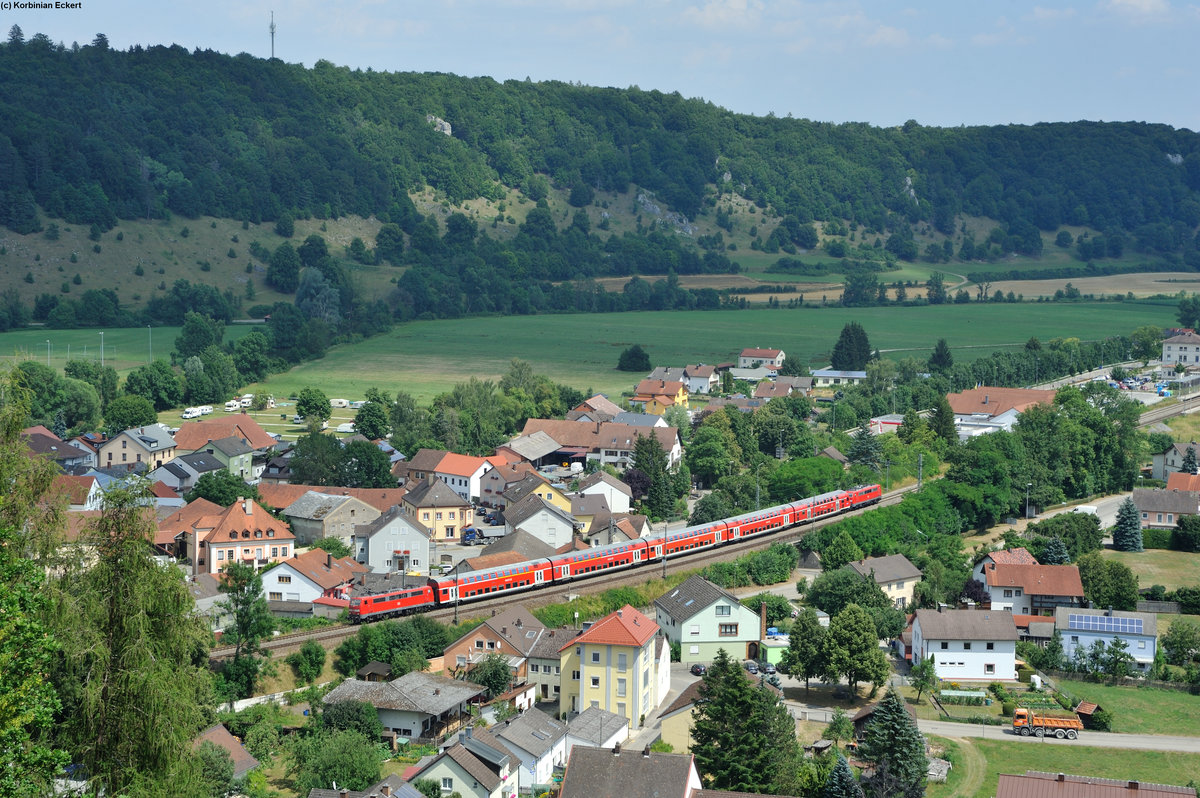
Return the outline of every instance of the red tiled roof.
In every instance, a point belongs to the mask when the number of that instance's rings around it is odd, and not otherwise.
[[[993,562],[998,564],[1015,565],[1037,565],[1038,563],[1031,553],[1024,547],[1001,550],[990,552],[987,556],[991,558]]]
[[[259,450],[269,449],[277,445],[277,441],[263,430],[254,418],[248,415],[240,414],[232,416],[207,419],[182,424],[174,437],[179,451],[198,451],[210,442],[230,437],[238,437],[247,443],[252,449]]]
[[[1026,594],[1039,595],[1081,597],[1084,595],[1078,568],[1072,565],[1035,565],[997,564],[985,569],[986,584],[991,587],[1021,587]]]
[[[683,383],[678,381],[656,380],[644,379],[638,383],[635,392],[638,395],[653,396],[674,396],[684,389]]]
[[[1193,492],[1200,492],[1200,475],[1196,475],[1179,472],[1168,473],[1167,479],[1166,490],[1173,490]]]
[[[221,511],[219,515],[208,515],[198,519],[191,524],[191,529],[198,530],[199,539],[206,541],[234,541],[230,533],[237,532],[261,530],[274,530],[273,541],[290,541],[295,539],[288,524],[273,517],[254,500],[245,499]]]
[[[325,590],[352,582],[357,574],[368,572],[370,568],[357,562],[351,557],[336,558],[321,549],[312,549],[307,552],[280,563],[280,566],[287,566],[311,580]]]
[[[51,488],[51,493],[68,496],[68,504],[80,505],[85,503],[92,488],[96,481],[94,477],[76,476],[64,474],[55,475]]]
[[[996,798],[1125,798],[1165,798],[1169,796],[1192,796],[1195,792],[1194,788],[1157,784],[1124,779],[1116,780],[1067,774],[1027,771],[1024,775],[1000,773],[995,793]]]
[[[155,536],[154,545],[162,546],[171,544],[180,533],[191,530],[195,522],[206,516],[219,515],[222,509],[219,505],[203,498],[199,498],[180,508],[169,516],[158,523],[158,530]]]
[[[233,736],[223,724],[216,724],[199,735],[193,742],[193,748],[197,748],[205,741],[210,742],[229,753],[234,767],[234,775],[239,778],[260,764],[257,759],[248,752],[237,738]]]
[[[760,358],[775,359],[782,351],[778,349],[744,348],[739,356],[750,358]]]
[[[156,480],[151,486],[150,490],[152,495],[157,498],[172,499],[178,499],[179,495],[161,480]]]
[[[1056,394],[1056,390],[1044,390],[984,386],[957,393],[951,393],[946,396],[948,403],[955,414],[996,416],[1013,409],[1021,412],[1032,406],[1040,404],[1052,404]]]
[[[658,631],[657,624],[627,603],[623,608],[602,618],[580,635],[563,646],[560,651],[571,645],[582,643],[601,645],[612,645],[638,647],[645,645]]]
[[[531,418],[526,421],[522,434],[528,435],[540,430],[546,432],[555,442],[565,447],[579,447],[591,451],[605,448],[610,449],[632,450],[638,435],[654,434],[668,453],[676,444],[678,433],[674,427],[656,427],[646,428],[610,422],[580,422],[560,420]]]
[[[468,477],[472,476],[481,466],[487,462],[486,458],[453,453],[447,453],[441,460],[435,470],[440,473],[450,474],[455,476]]]

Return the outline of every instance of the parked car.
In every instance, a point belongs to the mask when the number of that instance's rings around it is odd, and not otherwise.
[[[760,670],[764,673],[769,675],[776,673],[776,669],[774,665],[764,660],[759,663]]]
[[[692,675],[698,676],[702,676],[706,674],[706,666],[702,664],[697,663],[692,665],[689,670]]]
[[[754,661],[748,661],[744,663],[745,670],[752,675],[756,675],[760,672],[757,663]]]

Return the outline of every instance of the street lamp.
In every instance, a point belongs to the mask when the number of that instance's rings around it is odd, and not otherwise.
[[[148,323],[147,327],[148,333],[148,365],[152,365],[152,327]]]
[[[50,359],[51,343],[49,339],[46,340],[47,350],[47,367],[50,368]]]
[[[1026,492],[1026,496],[1025,517],[1027,520],[1030,516],[1030,490],[1032,483],[1027,481]]]
[[[101,341],[101,364],[103,369],[105,364],[104,357],[104,333],[102,330],[99,334]]]
[[[761,461],[755,468],[756,492],[756,511],[761,510],[759,472],[763,464]]]

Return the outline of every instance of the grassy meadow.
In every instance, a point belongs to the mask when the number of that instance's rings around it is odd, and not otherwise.
[[[971,360],[1000,348],[1022,346],[1032,335],[1044,340],[1071,335],[1086,340],[1129,332],[1142,324],[1169,324],[1173,313],[1165,307],[1135,303],[1075,304],[959,305],[913,308],[847,308],[555,315],[414,322],[399,326],[388,334],[331,349],[323,359],[306,363],[248,390],[264,389],[278,397],[290,395],[306,385],[320,386],[328,395],[359,399],[368,386],[407,391],[423,402],[472,376],[494,380],[504,374],[512,357],[530,361],[538,373],[574,387],[616,394],[630,390],[642,375],[618,372],[614,369],[621,350],[637,342],[647,349],[653,364],[730,363],[744,346],[779,347],[818,367],[828,364],[829,353],[843,325],[849,321],[862,322],[873,345],[890,358],[926,357],[938,338],[947,337],[958,360]]]

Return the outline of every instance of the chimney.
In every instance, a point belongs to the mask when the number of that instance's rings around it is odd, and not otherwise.
[[[1065,774],[1061,772],[1057,774],[1057,781],[1060,782],[1065,782]]]
[[[1111,617],[1113,612],[1113,607],[1114,606],[1110,605],[1106,608],[1105,615]]]
[[[343,787],[339,791],[338,795],[342,798],[346,798],[349,792],[347,788]]]
[[[326,569],[331,571],[333,559],[331,553],[327,553],[326,558]]]
[[[434,695],[440,695],[440,688],[435,688],[434,693]],[[470,736],[469,731],[469,727],[468,730],[468,736]]]
[[[983,402],[984,405],[988,405],[989,397],[986,393]]]
[[[642,754],[643,758],[650,758],[650,746],[648,745],[644,747]]]
[[[613,746],[612,752],[615,757],[619,757],[621,753],[621,745],[619,741]]]
[[[615,612],[617,612],[617,617],[619,618],[623,618],[623,609],[619,609]]]
[[[465,730],[465,734],[466,738],[470,739],[474,738],[472,734],[473,730],[471,726],[467,726]],[[439,691],[435,690],[436,695]]]
[[[252,515],[252,500],[247,498],[242,500],[243,504],[244,513],[247,515]]]
[[[392,789],[390,785],[385,783],[380,785],[380,794],[383,796],[392,796]]]
[[[1140,785],[1139,781],[1135,780],[1130,780],[1127,785],[1127,788],[1131,790],[1140,790]]]

